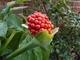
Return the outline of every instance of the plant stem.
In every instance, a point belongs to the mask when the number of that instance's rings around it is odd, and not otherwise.
[[[41,2],[43,3],[43,6],[46,13],[48,16],[48,13],[46,9],[46,5],[45,7],[46,2],[45,1]]]
[[[35,40],[31,40],[31,41],[21,48],[20,48],[16,50],[5,58],[3,59],[5,60],[9,60],[17,56],[26,51],[28,51],[28,50],[33,48],[37,46],[37,44],[33,43],[37,41]]]
[[[16,33],[13,29],[11,36],[10,34],[10,36],[6,41],[6,42],[0,51],[0,55],[2,55],[2,54],[5,50],[9,44]]]

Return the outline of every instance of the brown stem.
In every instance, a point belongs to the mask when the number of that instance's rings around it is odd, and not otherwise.
[[[43,2],[43,6],[46,13],[47,15],[48,13],[46,9],[46,5],[45,7],[46,2],[44,0]]]

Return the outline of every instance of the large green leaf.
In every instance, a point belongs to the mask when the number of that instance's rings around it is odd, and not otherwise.
[[[42,47],[41,46],[42,55],[43,59],[41,60],[49,60],[49,56],[51,52],[51,48],[52,47],[48,46],[44,48]]]
[[[22,22],[21,19],[14,14],[9,14],[9,15],[6,20],[7,24],[8,22],[8,27],[11,28],[15,28],[16,30],[23,31],[23,27],[21,26]]]
[[[0,22],[0,36],[2,37],[6,37],[7,29],[8,31],[7,23],[5,22]]]
[[[46,49],[42,47],[43,48],[39,47],[34,47],[36,48],[30,49],[27,51],[27,50],[23,53],[11,60],[45,60],[43,59],[48,60],[49,58],[49,53],[50,55],[49,47],[46,47]],[[23,42],[19,45],[20,48],[24,46],[26,44],[33,39],[30,35],[27,35]],[[35,43],[37,43],[36,40]],[[49,50],[46,50],[47,49]]]
[[[9,45],[11,49],[16,50],[19,46],[19,42],[23,33],[24,32],[18,32],[18,34],[17,32],[11,41]]]
[[[34,60],[34,55],[32,51],[33,50],[28,50],[30,51],[26,51],[13,59],[11,60]],[[27,35],[23,41],[22,42],[21,44],[20,42],[19,48],[21,48],[22,47],[30,41],[31,41],[32,37],[29,35]]]
[[[35,60],[43,60],[42,51],[40,47],[37,47],[33,49],[34,54],[35,58]]]
[[[32,51],[27,51],[22,54],[11,60],[34,60],[34,55]]]

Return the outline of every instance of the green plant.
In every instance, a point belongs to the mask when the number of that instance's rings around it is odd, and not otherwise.
[[[50,46],[50,42],[51,42],[53,37],[56,32],[58,32],[58,28],[54,29],[53,28],[53,33],[49,34],[47,30],[42,30],[44,31],[39,32],[34,36],[31,35],[29,30],[27,29],[29,28],[24,28],[28,25],[23,24],[21,19],[15,14],[11,13],[14,11],[20,9],[26,8],[26,6],[20,7],[13,7],[15,4],[20,3],[26,1],[24,0],[18,0],[16,1],[12,1],[6,4],[8,5],[0,12],[0,60],[48,60],[49,58],[50,51],[51,47]],[[23,17],[26,19],[25,16],[21,15]]]
[[[49,15],[51,22],[52,20],[54,24],[55,22],[55,26],[57,26],[61,29],[60,30],[58,34],[56,34],[55,38],[54,38],[52,43],[53,49],[52,51],[54,52],[51,54],[52,60],[54,59],[57,60],[74,60],[80,57],[78,57],[80,54],[80,47],[79,49],[80,45],[80,42],[79,44],[80,40],[80,17],[77,15],[79,14],[77,14],[71,10],[72,9],[68,6],[67,2],[69,1],[66,2],[66,0],[59,0],[61,1],[57,0],[56,0],[54,4],[49,2],[50,4],[50,8],[48,12],[48,17]]]

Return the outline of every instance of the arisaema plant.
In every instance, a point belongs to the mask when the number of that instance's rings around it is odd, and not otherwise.
[[[57,33],[59,28],[53,28],[53,27],[52,23],[51,23],[46,15],[47,14],[43,14],[39,12],[35,12],[34,14],[28,16],[26,22],[26,24],[23,24],[22,20],[15,14],[11,13],[14,11],[20,9],[26,8],[25,6],[19,7],[13,7],[15,4],[20,3],[26,1],[24,0],[16,0],[18,1],[14,1],[7,3],[6,7],[3,9],[2,10],[0,13],[0,60],[48,60],[49,58],[50,51],[51,47],[50,46],[50,42],[51,42],[53,37],[55,33]],[[32,16],[33,15],[35,16]]]

